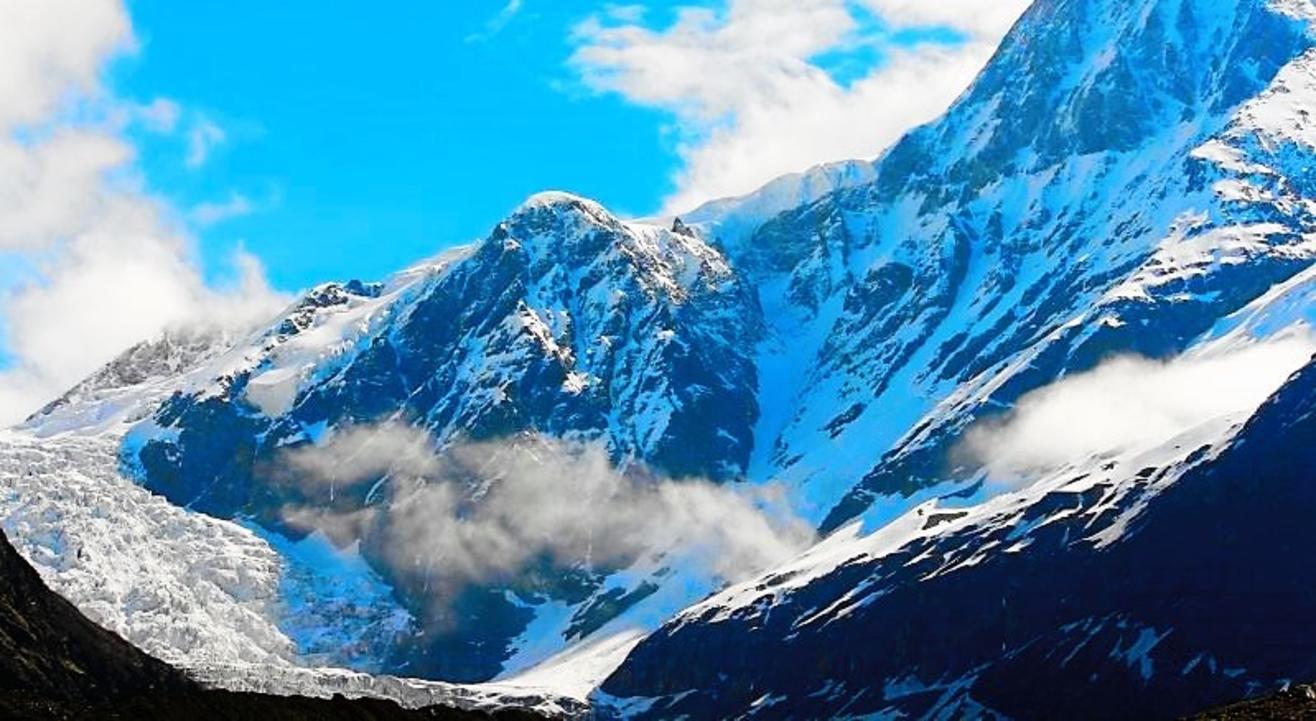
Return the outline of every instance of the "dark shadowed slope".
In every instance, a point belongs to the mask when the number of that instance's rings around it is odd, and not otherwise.
[[[1183,443],[1189,466],[1120,464],[1139,481],[1099,476],[1091,487],[1073,483],[1043,492],[1027,506],[1021,521],[999,523],[992,517],[906,519],[923,523],[866,555],[840,555],[804,583],[785,572],[740,586],[693,608],[644,641],[604,685],[602,700],[632,718],[814,718],[832,715],[898,714],[911,718],[1112,719],[1172,718],[1316,677],[1316,597],[1304,562],[1316,552],[1316,490],[1310,470],[1316,466],[1316,365],[1309,366],[1289,380],[1222,449]],[[1159,492],[1153,486],[1182,473]]]

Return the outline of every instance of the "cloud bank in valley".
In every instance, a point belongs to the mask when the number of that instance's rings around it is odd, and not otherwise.
[[[409,576],[432,590],[440,604],[469,585],[509,581],[544,558],[560,568],[619,569],[657,558],[726,580],[737,580],[798,554],[814,540],[813,528],[790,511],[782,493],[776,487],[723,485],[694,480],[671,480],[641,471],[618,471],[602,446],[526,437],[510,442],[460,444],[437,455],[424,431],[390,422],[343,431],[320,445],[288,452],[278,465],[295,480],[313,501],[284,508],[284,521],[304,530],[319,530],[342,544],[363,537],[395,576]],[[363,510],[333,511],[331,498],[372,486],[385,474],[388,478],[375,502]]]
[[[954,454],[957,459],[985,467],[995,480],[1020,479],[1098,454],[1158,445],[1205,422],[1226,415],[1251,412],[1279,388],[1290,375],[1308,362],[1316,348],[1316,340],[1303,334],[1208,354],[1188,355],[1162,362],[1128,355],[1106,361],[1093,370],[1065,378],[1021,397],[1013,410],[1003,416],[978,423],[969,430]]]

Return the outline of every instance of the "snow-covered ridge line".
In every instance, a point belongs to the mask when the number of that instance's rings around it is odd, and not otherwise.
[[[960,536],[988,536],[1011,528],[1010,545],[996,546],[960,540],[961,553],[951,553],[929,576],[952,572],[981,561],[986,553],[1016,553],[1029,545],[1031,534],[1051,523],[1068,518],[1076,509],[1070,508],[1036,518],[1024,519],[1043,499],[1058,494],[1077,497],[1098,490],[1103,500],[1078,510],[1092,518],[1083,535],[1071,541],[1101,547],[1118,541],[1129,529],[1150,500],[1194,466],[1212,459],[1241,429],[1248,414],[1215,419],[1160,445],[1084,459],[1031,480],[1025,488],[1004,492],[993,491],[985,477],[978,482],[989,486],[966,498],[954,493],[927,501],[869,533],[863,533],[864,521],[858,520],[837,531],[793,561],[772,569],[758,578],[732,586],[682,611],[672,622],[673,627],[691,623],[716,623],[737,614],[767,615],[785,595],[848,565],[880,564],[883,558],[918,541],[934,541]],[[1161,470],[1149,484],[1145,469]],[[1107,509],[1122,509],[1114,517],[1102,518]],[[831,614],[821,608],[816,618],[825,621]]]

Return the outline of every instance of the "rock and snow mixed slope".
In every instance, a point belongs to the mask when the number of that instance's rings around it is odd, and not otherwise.
[[[381,654],[398,635],[414,632],[410,615],[398,605],[389,588],[358,556],[335,549],[326,539],[311,537],[298,542],[182,509],[136,485],[118,472],[118,447],[113,438],[69,436],[39,439],[25,433],[0,432],[0,526],[53,590],[74,601],[84,614],[152,655],[184,669],[206,683],[230,690],[326,697],[336,694],[390,698],[411,709],[438,704],[475,709],[533,709],[555,717],[579,714],[588,690],[546,683],[480,687],[403,680],[342,671],[332,667],[379,668]],[[596,682],[612,668],[586,675]]]
[[[483,242],[382,285],[331,285],[318,288],[281,320],[193,371],[151,415],[127,432],[122,461],[150,488],[180,505],[227,518],[245,517],[285,534],[283,510],[320,502],[264,473],[286,452],[348,427],[387,419],[426,429],[438,450],[451,443],[503,438],[527,432],[606,443],[618,460],[639,459],[670,477],[733,478],[742,474],[750,452],[756,409],[751,351],[759,333],[748,295],[722,255],[688,231],[622,222],[589,201],[556,192],[532,197]],[[389,662],[394,671],[472,681],[520,670],[601,629],[618,612],[627,609],[651,626],[715,584],[655,563],[617,579],[585,569],[564,569],[565,577],[521,588],[472,589],[455,602],[457,616],[480,616],[482,623],[429,631],[423,648],[397,652]],[[334,511],[347,513],[388,502],[387,473],[380,481],[333,495]],[[394,578],[413,609],[426,616],[428,582]],[[58,428],[67,407],[32,420],[33,429]],[[680,594],[660,593],[655,576],[679,578]],[[366,537],[366,556],[381,554],[374,540]]]
[[[1301,169],[1312,148],[1285,127],[1302,120],[1315,96],[1305,66],[1311,45],[1306,21],[1266,2],[1099,1],[1039,1],[1026,13],[974,86],[943,119],[910,134],[876,162],[877,181],[846,189],[766,223],[732,262],[751,270],[780,336],[815,343],[783,342],[759,362],[763,387],[796,389],[794,399],[764,414],[751,473],[783,478],[802,489],[809,513],[833,529],[885,497],[908,495],[945,479],[944,452],[970,417],[1007,405],[1023,393],[1121,350],[1161,357],[1181,351],[1212,323],[1311,263],[1310,174]]]
[[[602,714],[630,718],[816,718],[821,717],[964,718],[1171,718],[1316,674],[1305,621],[1313,610],[1306,584],[1290,563],[1316,540],[1297,519],[1316,510],[1301,466],[1311,428],[1305,409],[1316,399],[1305,354],[1289,355],[1289,367],[1303,369],[1278,391],[1253,418],[1251,408],[1202,421],[1176,436],[1082,458],[1014,482],[1027,485],[932,498],[866,536],[858,521],[840,530],[799,558],[693,605],[640,644],[593,698]],[[1226,335],[1205,352],[1226,352],[1238,338]],[[1253,466],[1268,473],[1264,482],[1251,477]]]
[[[752,347],[738,304],[746,300],[720,255],[689,234],[620,222],[592,203],[561,193],[533,197],[479,247],[459,249],[380,284],[328,284],[315,289],[264,328],[245,336],[206,333],[175,334],[135,348],[40,412],[9,437],[4,457],[12,460],[7,525],[52,582],[94,616],[156,653],[217,677],[289,681],[298,690],[311,674],[266,668],[271,663],[327,664],[452,678],[487,679],[500,672],[516,676],[490,693],[582,697],[618,662],[620,645],[637,641],[635,625],[609,622],[622,609],[643,628],[652,628],[691,600],[714,589],[716,580],[654,562],[615,578],[586,574],[564,599],[539,591],[489,592],[478,598],[485,620],[452,645],[477,648],[468,669],[427,668],[400,656],[400,647],[425,634],[398,594],[352,549],[335,549],[322,535],[307,537],[280,524],[280,500],[256,477],[259,463],[354,423],[399,416],[430,429],[436,439],[495,437],[509,429],[543,429],[566,437],[607,437],[613,445],[656,460],[671,455],[669,473],[689,465],[706,476],[735,474],[746,458],[753,397],[722,398],[746,372],[742,349]],[[581,674],[522,673],[586,636],[591,638],[571,658],[611,659]],[[394,691],[433,700],[425,684],[383,683],[350,674],[330,677],[327,686]],[[218,559],[242,574],[216,589],[204,575],[208,561]],[[159,586],[149,607],[123,597],[135,576]],[[672,327],[700,326],[724,345],[675,337]],[[691,419],[727,425],[726,433],[695,433]],[[389,406],[388,387],[407,387],[404,407]],[[504,279],[483,277],[488,266],[506,266]],[[157,497],[132,484],[123,474],[145,480]],[[237,526],[194,513],[197,509],[238,521]],[[516,286],[503,298],[496,286],[510,277]],[[187,552],[213,535],[208,553]],[[452,346],[436,347],[446,327]],[[585,249],[558,246],[566,236]],[[498,625],[499,612],[520,626]],[[649,579],[673,580],[666,591]],[[188,621],[170,626],[171,613]],[[84,545],[96,553],[69,554]],[[465,327],[450,326],[465,312]]]
[[[521,707],[485,712],[465,707],[489,705],[488,700],[465,697],[447,705],[432,705],[420,711],[409,711],[396,704],[378,700],[317,699],[233,692],[204,688],[182,671],[150,656],[112,632],[98,626],[44,584],[39,574],[23,560],[0,532],[0,670],[0,717],[19,719],[73,718],[194,719],[268,718],[293,719],[449,719],[467,721],[482,719],[536,719],[540,716]]]
[[[869,270],[874,302],[853,295],[829,324],[849,324],[840,353],[819,368],[777,441],[772,460],[829,504],[828,479],[841,462],[845,500],[826,515],[825,527],[837,527],[858,513],[885,519],[912,499],[936,497],[865,538],[849,526],[801,559],[694,606],[641,643],[596,698],[619,715],[635,717],[816,717],[821,714],[931,718],[1168,717],[1313,675],[1308,587],[1286,562],[1314,549],[1301,517],[1314,511],[1306,477],[1312,367],[1295,376],[1257,413],[1216,419],[1152,448],[1119,449],[1023,479],[1029,487],[965,508],[965,499],[993,478],[951,465],[951,450],[972,418],[1123,350],[1164,358],[1188,348],[1203,355],[1309,327],[1312,247],[1310,115],[1316,92],[1310,71],[1312,7],[1307,3],[1161,1],[1131,3],[1039,2],[1028,12],[976,86],[944,120],[915,133],[879,160],[876,185],[843,192],[764,227],[786,239],[815,238],[786,292],[812,291],[853,268],[831,259],[887,244]],[[892,448],[878,460],[854,449],[859,438]],[[825,414],[853,398],[857,404],[830,421]],[[821,426],[843,451],[816,443]]]
[[[389,576],[369,538],[345,557],[287,527],[285,508],[320,501],[270,471],[289,449],[314,447],[352,426],[387,421],[424,429],[437,453],[467,441],[539,435],[605,443],[617,465],[716,481],[785,482],[797,512],[827,531],[864,517],[870,537],[852,527],[788,566],[688,610],[634,650],[599,697],[621,713],[787,714],[815,701],[837,712],[889,710],[917,716],[988,708],[1028,715],[1004,677],[1086,633],[1121,653],[1073,657],[1110,687],[1072,686],[1077,694],[1142,684],[1148,710],[1175,709],[1191,695],[1275,683],[1279,660],[1229,661],[1212,636],[1192,636],[1201,656],[1174,686],[1152,652],[1203,630],[1191,620],[1166,642],[1162,597],[1147,591],[1147,610],[1130,600],[1140,581],[1091,595],[1085,583],[1155,550],[1139,540],[1183,485],[1251,444],[1246,412],[1184,428],[1185,435],[1072,459],[1006,494],[973,462],[952,458],[967,428],[1039,389],[1123,352],[1162,358],[1242,347],[1309,322],[1316,226],[1315,43],[1310,0],[1036,0],[975,84],[942,119],[913,132],[873,162],[839,163],[780,180],[751,196],[709,204],[677,222],[625,222],[585,199],[554,192],[533,197],[479,242],[378,284],[325,284],[249,337],[195,336],[140,346],[32,419],[2,455],[52,454],[51,473],[74,479],[94,444],[97,481],[113,488],[115,464],[159,497],[137,491],[141,544],[105,542],[98,572],[132,567],[114,556],[177,532],[215,533],[246,553],[242,574],[218,561],[157,569],[167,590],[197,576],[227,595],[196,620],[235,646],[216,653],[226,663],[259,653],[470,681],[511,674],[529,686],[564,682],[578,693],[591,683],[562,675],[573,664],[597,679],[637,638],[719,583],[657,561],[628,569],[555,568],[470,592],[441,634],[408,621],[424,609],[425,586]],[[15,474],[5,527],[53,578],[99,526],[55,501],[37,523],[16,509],[34,508],[35,487]],[[66,572],[65,592],[162,654],[175,643],[115,592]],[[326,510],[349,514],[389,503],[390,473],[330,496]],[[1016,581],[1038,600],[1016,614]],[[498,478],[472,478],[468,492],[476,499]],[[804,658],[823,676],[788,678]],[[1072,567],[1075,574],[1051,589],[1043,581]],[[242,524],[226,524],[177,510],[179,506]],[[321,655],[346,638],[354,652]],[[697,648],[720,648],[716,664]]]
[[[809,718],[832,714],[849,716],[1055,718],[1170,718],[1309,677],[1316,672],[1308,620],[1315,607],[1297,563],[1316,543],[1306,519],[1316,508],[1309,476],[1316,365],[1297,373],[1249,420],[1219,418],[1150,451],[1123,454],[1059,470],[1025,489],[967,509],[952,500],[922,506],[870,537],[858,538],[845,529],[799,560],[692,607],[642,644],[604,685],[598,701],[627,717],[720,717]],[[712,654],[722,660],[714,670],[694,661]]]

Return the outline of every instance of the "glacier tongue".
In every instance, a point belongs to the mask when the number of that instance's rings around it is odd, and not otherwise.
[[[621,659],[614,657],[585,681],[588,688],[560,679],[479,687],[370,675],[337,667],[378,668],[394,643],[393,635],[407,633],[412,620],[360,558],[313,537],[295,543],[269,533],[185,510],[145,490],[119,473],[117,439],[112,435],[38,437],[22,431],[0,431],[0,526],[50,587],[76,604],[81,612],[154,656],[185,669],[206,684],[231,690],[329,697],[335,694],[388,698],[412,708],[439,703],[474,709],[532,709],[554,717],[578,717],[585,709],[583,697]]]
[[[0,523],[17,548],[55,591],[74,601],[87,616],[154,655],[172,663],[190,665],[212,661],[270,663],[290,660],[296,650],[292,641],[277,627],[281,558],[253,533],[231,523],[188,512],[137,486],[118,473],[117,445],[112,437],[67,437],[38,439],[16,431],[0,434]]]

